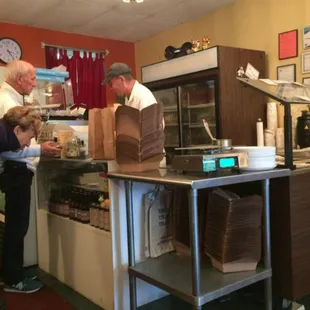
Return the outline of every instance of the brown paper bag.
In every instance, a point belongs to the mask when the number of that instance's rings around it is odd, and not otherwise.
[[[106,107],[101,111],[102,119],[103,142],[104,154],[104,158],[106,159],[113,160],[116,158],[116,154],[115,133],[115,107]]]
[[[90,110],[89,111],[89,122],[88,139],[89,157],[95,159],[104,159],[104,152],[103,141],[104,139],[102,127],[102,109],[95,108]]]

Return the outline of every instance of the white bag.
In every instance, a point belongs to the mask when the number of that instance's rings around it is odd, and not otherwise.
[[[164,254],[169,252],[174,251],[173,234],[172,211],[172,202],[173,192],[165,189],[161,187],[156,187],[154,190],[144,195],[143,198],[145,210],[145,257],[158,257]]]

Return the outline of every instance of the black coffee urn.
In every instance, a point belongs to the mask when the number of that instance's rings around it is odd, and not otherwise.
[[[303,148],[310,147],[310,111],[302,111],[302,115],[301,116],[297,118],[297,145],[301,148]]]

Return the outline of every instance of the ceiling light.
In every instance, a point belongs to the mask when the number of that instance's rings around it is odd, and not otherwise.
[[[123,2],[128,3],[141,3],[145,0],[122,0]]]

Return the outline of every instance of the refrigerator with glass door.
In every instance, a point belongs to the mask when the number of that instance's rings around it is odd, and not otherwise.
[[[211,142],[210,138],[206,132],[202,120],[205,119],[208,123],[214,137],[217,133],[216,126],[216,112],[215,79],[204,79],[197,81],[180,84],[170,88],[154,90],[153,93],[159,103],[164,104],[165,136],[165,147],[167,164],[169,164],[175,153],[175,148],[182,147],[189,147],[210,144]]]

